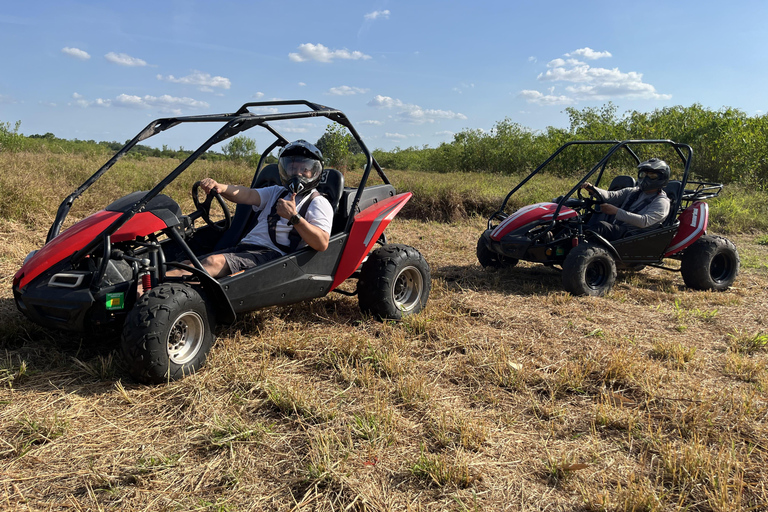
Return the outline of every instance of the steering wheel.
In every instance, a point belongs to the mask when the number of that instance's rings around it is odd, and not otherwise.
[[[599,210],[595,207],[605,202],[603,198],[598,195],[596,198],[590,194],[584,195],[583,190],[585,190],[580,187],[577,191],[577,196],[579,200],[583,203],[585,210],[590,211],[595,213],[599,213]]]
[[[204,201],[201,202],[198,196],[198,192],[201,182],[197,180],[192,187],[192,198],[196,208],[195,212],[188,217],[193,220],[202,217],[206,224],[216,231],[221,232],[228,230],[232,223],[231,213],[228,206],[219,193],[214,190],[209,193]],[[223,224],[218,223],[211,220],[210,215],[211,204],[214,197],[224,212],[224,220]]]

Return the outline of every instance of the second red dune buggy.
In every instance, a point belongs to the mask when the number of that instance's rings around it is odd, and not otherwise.
[[[384,230],[413,194],[397,192],[343,112],[303,100],[246,103],[235,113],[165,118],[152,122],[61,203],[44,247],[28,256],[12,281],[16,307],[31,320],[46,327],[76,331],[111,329],[122,333],[122,350],[132,375],[139,381],[156,383],[176,379],[200,368],[213,344],[215,324],[231,324],[239,314],[270,306],[288,304],[327,295],[349,278],[357,278],[356,292],[361,310],[381,319],[398,319],[418,312],[426,305],[431,287],[430,268],[421,254],[414,247],[387,243]],[[281,184],[276,164],[265,165],[269,153],[290,143],[271,124],[322,117],[346,127],[367,158],[359,186],[347,187],[341,172],[325,168],[317,190],[329,200],[335,212],[329,248],[321,253],[306,247],[254,268],[214,280],[197,258],[214,250],[235,246],[250,229],[255,216],[252,206],[238,205],[233,216],[220,195],[211,194],[202,200],[197,195],[198,182],[193,186],[194,212],[184,213],[177,202],[161,192],[212,146],[257,126],[274,135],[274,141],[262,154],[250,187]],[[60,233],[73,202],[139,142],[178,125],[193,123],[218,123],[217,131],[151,190],[130,193]],[[211,212],[213,195],[223,210],[224,220],[214,221]],[[193,278],[175,278],[166,274],[171,268],[184,268]],[[368,186],[369,177],[374,170],[384,184]],[[201,227],[194,226],[199,217],[206,223]]]
[[[690,288],[704,290],[724,290],[731,286],[738,273],[740,261],[735,245],[727,238],[706,234],[709,208],[706,200],[717,196],[723,188],[722,184],[689,180],[692,151],[690,146],[668,140],[628,140],[624,141],[573,141],[562,146],[509,192],[496,212],[489,218],[487,228],[477,242],[477,257],[482,267],[510,267],[523,260],[561,267],[563,288],[576,295],[603,295],[612,289],[619,269],[638,270],[647,265],[681,272],[685,284]],[[641,161],[636,152],[641,148],[647,151],[669,151],[679,157],[683,169],[678,179],[670,181],[664,189],[671,202],[671,212],[659,227],[630,231],[621,239],[610,242],[591,229],[600,214],[598,201],[584,195],[581,185],[590,180],[597,186],[608,180],[608,174],[629,164],[635,166]],[[551,163],[567,150],[583,150],[601,146],[608,149],[595,165],[565,194],[547,202],[528,205],[510,213],[505,211],[510,198],[535,176],[548,170]],[[616,175],[605,189],[614,190],[637,185],[633,175]],[[664,263],[665,258],[680,260],[679,268],[669,268]]]

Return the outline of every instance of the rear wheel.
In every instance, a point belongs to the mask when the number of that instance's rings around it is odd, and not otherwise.
[[[137,380],[144,383],[159,383],[181,378],[196,371],[202,366],[213,343],[213,314],[198,291],[187,285],[172,283],[158,286],[144,294],[127,316],[122,338],[122,348],[132,376]]]
[[[357,287],[359,303],[361,310],[374,316],[379,319],[390,319],[399,320],[409,315],[417,313],[425,307],[431,286],[431,279],[429,266],[421,254],[413,247],[397,244],[388,244],[380,247],[370,253],[367,260],[363,263]]]
[[[686,286],[694,289],[724,291],[732,285],[738,273],[740,262],[740,258],[734,244],[726,238],[717,236],[703,235],[684,252],[681,262],[681,273]]]
[[[478,262],[485,268],[502,268],[515,266],[519,261],[518,259],[512,258],[497,254],[488,248],[488,243],[484,236],[481,236],[478,241],[476,251]]]
[[[569,292],[575,295],[603,296],[611,290],[615,282],[617,273],[615,261],[607,250],[597,245],[586,243],[581,243],[571,250],[564,261],[562,273],[563,286]]]

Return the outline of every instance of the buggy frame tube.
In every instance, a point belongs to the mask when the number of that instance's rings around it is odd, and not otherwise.
[[[244,120],[237,118],[233,118],[204,143],[159,183],[110,225],[99,235],[72,256],[72,260],[75,264],[88,254],[103,242],[104,237],[113,234],[145,206],[151,199],[155,197],[170,183],[174,180],[202,154],[215,144],[259,123],[257,122]]]
[[[106,237],[113,234],[137,213],[213,145],[256,126],[261,126],[274,135],[277,139],[261,157],[259,164],[261,166],[266,155],[278,146],[287,144],[288,140],[268,124],[268,121],[298,119],[310,117],[325,117],[346,127],[359,146],[366,157],[366,165],[352,205],[352,212],[357,207],[371,172],[373,168],[385,184],[391,184],[386,175],[346,116],[341,111],[304,100],[252,102],[244,104],[235,114],[217,114],[159,119],[151,123],[117,153],[102,167],[61,204],[54,223],[49,231],[47,241],[53,239],[58,233],[74,201],[102,175],[139,142],[181,123],[198,122],[225,122],[223,126],[159,183],[90,242],[72,256],[72,261],[76,263],[103,243],[110,243]],[[287,105],[307,105],[310,111],[280,113],[261,115],[254,114],[247,109],[254,107],[269,107]],[[354,218],[350,216],[345,227],[345,231],[349,230]]]
[[[596,165],[578,182],[576,186],[567,193],[559,203],[553,215],[553,222],[557,217],[567,198],[571,197],[600,167],[601,175],[608,161],[614,153],[623,148],[627,150],[634,158],[639,165],[640,161],[636,154],[629,146],[630,144],[635,145],[650,145],[654,144],[669,145],[675,150],[682,161],[684,166],[682,184],[683,190],[687,182],[692,154],[692,148],[688,145],[674,142],[668,139],[659,139],[637,140],[630,139],[621,142],[612,147]],[[676,198],[675,204],[670,207],[677,211],[682,200],[682,194],[681,197]],[[687,149],[688,157],[683,154],[681,148]]]

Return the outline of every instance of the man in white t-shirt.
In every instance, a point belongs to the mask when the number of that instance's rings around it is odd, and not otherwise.
[[[206,255],[200,262],[212,277],[218,278],[259,265],[305,246],[321,251],[327,250],[332,225],[333,211],[329,201],[315,190],[319,182],[323,168],[322,153],[313,145],[303,140],[297,140],[285,146],[277,160],[282,186],[278,185],[255,189],[239,185],[220,184],[211,178],[201,180],[201,186],[206,193],[216,190],[223,198],[239,204],[251,204],[258,216],[256,224],[237,246]],[[167,275],[179,275],[187,272],[173,269]]]

